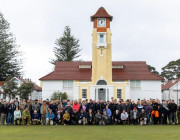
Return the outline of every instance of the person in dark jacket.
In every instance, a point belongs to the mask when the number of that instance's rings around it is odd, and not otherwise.
[[[55,118],[56,124],[56,125],[60,125],[62,123],[63,119],[63,113],[61,111],[57,111],[57,114]]]
[[[91,109],[90,109],[87,115],[87,119],[88,125],[92,125],[94,120],[94,116]]]
[[[146,113],[144,109],[142,109],[140,114],[139,115],[140,125],[146,125],[147,120]]]
[[[91,109],[93,113],[95,109],[95,105],[92,100],[91,98],[90,101],[87,105],[86,110],[86,112],[89,112],[90,108]]]
[[[179,102],[177,110],[178,112],[177,111],[178,120],[178,124],[180,124],[180,100],[179,98]]]
[[[80,124],[83,125],[81,124],[85,125],[86,119],[85,113],[84,113],[82,109],[79,113],[78,122],[78,124]]]
[[[1,119],[1,125],[4,125],[5,123],[6,118],[8,110],[7,112],[7,106],[5,101],[3,101],[0,107]]]
[[[65,107],[65,112],[66,110],[69,114],[71,118],[71,114],[73,113],[73,111],[70,101],[69,101]]]
[[[114,122],[113,120],[114,124],[120,124],[120,115],[119,110],[116,110],[115,114],[113,116]]]
[[[151,116],[153,119],[153,123],[156,125],[158,122],[159,114],[158,109],[159,111],[159,106],[157,102],[154,100],[153,99],[152,107],[152,111]]]
[[[162,108],[162,124],[167,124],[167,118],[169,110],[168,105],[167,107],[167,102],[165,101],[163,101]]]
[[[173,124],[177,124],[177,120],[176,116],[177,106],[174,101],[173,99],[172,102],[172,109],[171,107],[172,118]]]
[[[71,123],[74,125],[78,124],[78,114],[76,110],[77,109],[75,109],[71,116]]]
[[[12,126],[14,123],[14,112],[16,109],[16,105],[15,107],[14,101],[11,101],[11,104],[8,105],[8,112],[7,125],[9,125],[10,121]]]
[[[39,113],[35,110],[32,117],[34,117],[32,119],[32,123],[37,125],[40,124],[40,117]]]

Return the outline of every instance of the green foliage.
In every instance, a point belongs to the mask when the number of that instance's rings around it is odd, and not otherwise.
[[[34,88],[34,84],[30,82],[27,83],[25,82],[19,87],[18,92],[19,94],[21,99],[24,99],[28,100],[30,93],[32,93],[32,92]]]
[[[54,92],[51,97],[51,100],[55,100],[59,99],[61,101],[65,99],[68,99],[68,96],[66,92],[62,93],[64,92]]]
[[[147,65],[149,71],[157,75],[160,75],[158,71],[157,72],[156,68],[150,65]]]
[[[69,26],[66,26],[64,30],[63,36],[56,40],[55,43],[56,47],[54,47],[54,51],[53,51],[55,55],[55,59],[51,59],[50,63],[54,64],[54,66],[57,61],[73,61],[77,58],[80,57],[79,53],[81,50],[79,44],[79,39],[77,39],[73,36],[71,34],[71,30]]]
[[[18,92],[18,88],[17,83],[16,83],[12,80],[7,81],[2,87],[3,89],[3,93],[7,96],[8,95],[10,99],[15,97],[16,96]]]
[[[162,68],[162,71],[161,76],[168,80],[171,80],[176,78],[180,78],[180,59],[177,59],[179,60],[169,62],[166,66]]]
[[[22,62],[20,58],[19,60],[19,56],[21,56],[21,54],[18,50],[19,45],[18,47],[15,40],[15,39],[13,35],[9,30],[10,30],[10,25],[4,18],[2,13],[0,13],[0,81],[4,81],[5,80],[9,77],[19,76],[23,73],[20,71],[22,68]]]

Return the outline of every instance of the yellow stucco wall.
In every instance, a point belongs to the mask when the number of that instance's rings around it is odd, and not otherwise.
[[[74,85],[78,85],[79,87],[79,98],[82,99],[82,89],[87,89],[87,98],[90,99],[90,86],[92,85],[96,85],[96,83],[97,81],[102,79],[106,81],[108,84],[109,85],[113,86],[114,94],[114,99],[118,98],[117,97],[117,89],[122,89],[122,99],[125,99],[125,87],[128,83],[127,81],[121,82],[112,82],[112,56],[111,37],[111,29],[107,29],[106,36],[107,47],[98,48],[97,46],[98,40],[98,34],[97,29],[93,29],[92,38],[92,81],[88,82],[89,83],[84,83],[80,81],[74,81]],[[103,52],[103,55],[101,55],[101,48]]]

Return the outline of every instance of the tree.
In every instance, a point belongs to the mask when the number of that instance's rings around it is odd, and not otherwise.
[[[180,78],[180,59],[177,59],[179,60],[169,62],[167,65],[162,68],[161,76],[168,80],[171,80],[176,78]]]
[[[20,96],[21,99],[25,99],[28,100],[29,98],[29,96],[32,92],[34,88],[34,84],[30,82],[26,83],[25,81],[23,84],[22,83],[18,90],[18,92]]]
[[[150,65],[147,65],[149,71],[157,75],[160,75],[158,71],[157,72],[156,68]]]
[[[59,99],[61,101],[65,99],[68,99],[68,96],[66,92],[62,93],[63,92],[54,92],[51,97],[51,100],[55,100]]]
[[[22,74],[22,72],[20,71],[22,68],[22,62],[20,58],[19,60],[19,56],[21,56],[21,52],[19,51],[18,50],[19,47],[16,43],[15,39],[13,35],[10,31],[10,25],[5,18],[4,18],[2,13],[0,13],[0,81],[5,81],[8,77],[21,76]]]
[[[10,80],[5,83],[4,84],[2,87],[3,91],[3,92],[5,95],[6,97],[8,95],[10,99],[15,97],[17,94],[18,88],[17,83],[12,80]]]
[[[80,49],[79,43],[79,39],[77,39],[73,36],[71,34],[71,30],[69,26],[66,26],[64,30],[63,36],[56,40],[55,43],[56,46],[55,46],[53,51],[55,55],[55,59],[51,59],[50,63],[55,65],[57,61],[73,61],[77,58],[80,57],[79,52],[83,49]]]

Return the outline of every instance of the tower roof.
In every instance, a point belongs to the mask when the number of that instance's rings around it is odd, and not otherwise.
[[[95,17],[96,18],[109,18],[111,22],[113,18],[113,16],[109,15],[105,9],[104,7],[100,7],[96,13],[92,16],[91,17],[91,21],[93,21]]]

